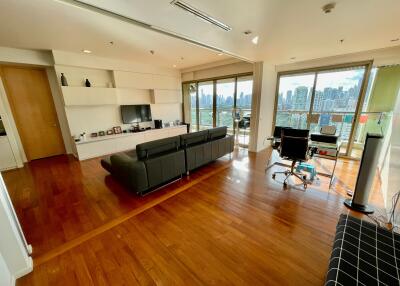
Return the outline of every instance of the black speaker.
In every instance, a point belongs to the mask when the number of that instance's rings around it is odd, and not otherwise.
[[[160,129],[163,128],[162,120],[154,120],[154,126],[156,129]]]

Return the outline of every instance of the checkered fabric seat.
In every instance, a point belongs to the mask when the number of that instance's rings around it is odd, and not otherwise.
[[[399,279],[400,253],[400,235],[396,233],[389,231],[374,224],[352,217],[348,215],[342,214],[337,225],[337,229],[325,284],[326,286],[337,285],[400,285]]]

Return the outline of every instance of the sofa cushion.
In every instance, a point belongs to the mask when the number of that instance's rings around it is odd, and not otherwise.
[[[208,130],[209,134],[209,139],[211,140],[215,140],[223,138],[227,135],[227,127],[225,126],[221,127],[219,127],[211,129]]]
[[[139,144],[136,146],[136,150],[137,158],[140,160],[147,158],[150,158],[156,156],[160,154],[165,154],[169,152],[177,151],[179,149],[180,145],[180,140],[179,136],[174,136],[176,137],[170,137],[162,139]]]
[[[183,146],[188,147],[186,146],[191,146],[207,142],[208,138],[208,130],[202,130],[204,131],[200,131],[186,134],[180,136],[181,144]]]

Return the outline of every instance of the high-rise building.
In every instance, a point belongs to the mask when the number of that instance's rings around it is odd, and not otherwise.
[[[288,90],[286,96],[286,109],[288,110],[292,109],[292,90]]]
[[[308,89],[306,86],[300,86],[295,89],[293,101],[293,108],[291,109],[298,110],[306,110],[307,103],[307,99]]]

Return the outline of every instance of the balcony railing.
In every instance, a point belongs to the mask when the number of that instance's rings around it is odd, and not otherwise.
[[[217,108],[216,113],[216,126],[228,126],[228,134],[234,135],[236,131],[234,129],[234,121],[232,117],[232,108]],[[213,127],[213,113],[212,108],[199,108],[199,130],[209,129]],[[250,136],[250,128],[239,128],[238,140],[239,144],[244,146],[248,145]],[[251,108],[240,108],[242,112],[243,116],[251,116]],[[196,109],[192,109],[192,122],[196,122]],[[192,131],[198,130],[196,124],[192,124]]]
[[[310,117],[308,111],[300,111],[292,110],[288,111],[278,111],[276,119],[276,126],[286,126],[294,128],[307,128],[308,119],[310,122],[310,132],[319,132],[322,125],[335,125],[337,128],[337,135],[341,136],[342,142],[343,140],[345,144],[349,139],[355,114],[354,112],[314,112]],[[366,132],[380,133],[385,134],[392,115],[387,112],[361,112],[359,123],[355,130],[355,144],[363,145],[365,141]],[[312,118],[316,114],[318,119],[315,123],[314,121],[316,117]]]

